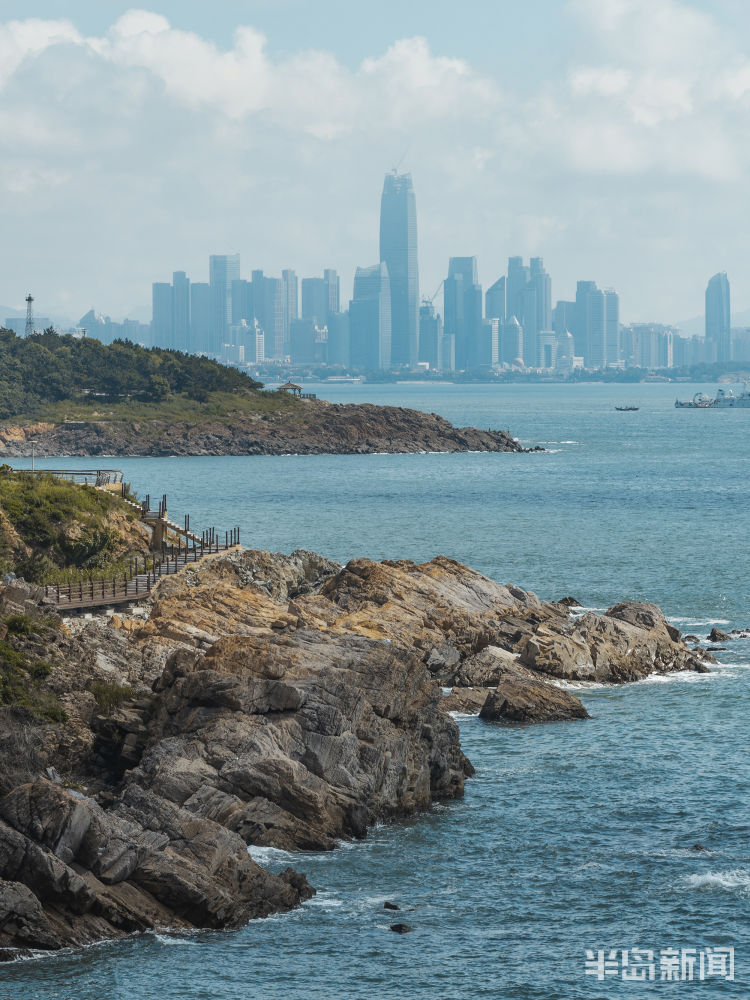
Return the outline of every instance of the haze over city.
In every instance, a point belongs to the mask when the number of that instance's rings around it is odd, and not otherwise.
[[[335,266],[348,299],[355,268],[377,259],[379,193],[384,172],[395,166],[412,173],[419,193],[420,292],[433,294],[451,256],[476,256],[485,289],[504,272],[509,255],[542,256],[554,279],[553,298],[570,298],[579,278],[618,288],[622,320],[671,323],[702,314],[706,280],[717,271],[729,272],[735,310],[750,302],[742,175],[750,154],[746,122],[750,99],[749,13],[741,4],[629,0],[532,1],[525,8],[469,2],[450,18],[445,3],[386,4],[377,24],[341,3],[238,3],[208,13],[195,4],[155,3],[140,11],[119,3],[39,3],[32,19],[17,0],[8,0],[0,28],[3,158],[1,200],[6,251],[0,281],[0,303],[22,309],[25,292],[33,288],[40,312],[77,320],[91,305],[116,317],[148,318],[152,281],[168,281],[176,268],[202,276],[208,253],[241,253],[243,260],[272,274],[291,267],[304,276]]]

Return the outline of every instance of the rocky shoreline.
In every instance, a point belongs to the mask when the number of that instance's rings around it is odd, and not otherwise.
[[[208,559],[162,581],[148,603],[125,611],[60,620],[43,605],[39,589],[16,581],[0,589],[0,619],[16,624],[1,639],[14,656],[48,666],[43,682],[66,715],[63,721],[43,723],[23,708],[0,708],[0,958],[10,959],[34,949],[57,950],[155,928],[227,928],[298,906],[315,892],[304,876],[291,868],[274,876],[249,858],[248,844],[293,850],[332,849],[342,839],[363,837],[371,824],[428,810],[434,801],[460,797],[473,769],[461,750],[459,731],[451,712],[472,710],[496,725],[586,719],[588,714],[578,698],[560,685],[567,680],[621,683],[676,670],[706,671],[709,653],[691,649],[654,604],[619,603],[603,614],[581,613],[568,600],[550,604],[513,585],[503,586],[444,556],[423,564],[357,559],[342,567],[306,550],[285,556],[247,549]]]
[[[405,408],[367,404],[334,404],[319,400],[303,400],[294,408],[278,412],[233,415],[228,419],[203,418],[196,422],[151,420],[118,421],[104,418],[58,423],[43,422],[0,427],[0,458],[30,457],[33,449],[37,456],[202,456],[350,454],[441,452],[522,452],[541,449],[525,449],[506,431],[456,427],[440,416]]]

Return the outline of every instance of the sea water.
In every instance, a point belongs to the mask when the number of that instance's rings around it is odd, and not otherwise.
[[[330,853],[293,855],[266,849],[253,853],[275,871],[292,864],[306,873],[319,894],[297,911],[229,932],[147,936],[0,967],[1,1000],[128,1000],[139,997],[167,1000],[348,1000],[352,998],[547,998],[746,997],[750,994],[750,812],[748,808],[750,641],[733,640],[710,675],[686,673],[619,687],[577,686],[592,720],[517,729],[460,718],[462,745],[477,769],[462,800],[436,806],[428,815],[374,828],[366,839]],[[167,495],[172,518],[190,512],[192,527],[241,528],[243,544],[283,551],[305,546],[342,562],[354,556],[424,560],[443,552],[497,579],[533,589],[545,600],[571,595],[588,607],[604,609],[622,598],[655,600],[683,631],[705,637],[713,624],[726,631],[750,625],[749,410],[676,410],[674,385],[362,386],[310,387],[325,399],[408,405],[482,428],[507,428],[524,443],[548,449],[532,454],[50,460],[36,465],[78,467],[117,466],[140,494]],[[719,959],[708,977],[710,949],[734,949],[734,982],[726,979]],[[394,919],[410,924],[414,932],[403,936],[388,931]],[[684,385],[680,397],[716,387]],[[398,914],[382,909],[386,899],[403,908]],[[645,981],[623,980],[623,972],[646,975]],[[641,407],[636,412],[615,412],[624,403]]]

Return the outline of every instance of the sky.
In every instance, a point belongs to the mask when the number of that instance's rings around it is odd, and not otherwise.
[[[209,253],[241,253],[243,277],[256,267],[273,276],[292,266],[301,278],[337,267],[348,300],[355,268],[378,260],[378,213],[383,174],[394,167],[412,173],[417,199],[421,293],[431,297],[447,272],[449,256],[476,255],[485,289],[505,271],[508,255],[542,256],[552,277],[553,300],[574,298],[576,280],[591,280],[620,292],[622,321],[676,322],[703,313],[705,283],[715,271],[728,271],[733,313],[750,307],[750,226],[750,5],[738,0],[426,0],[233,0],[155,0],[143,9],[108,0],[0,0],[0,304],[18,309],[32,290],[38,313],[77,321],[91,306],[114,317],[149,318],[152,281],[168,281],[176,269],[205,282]]]

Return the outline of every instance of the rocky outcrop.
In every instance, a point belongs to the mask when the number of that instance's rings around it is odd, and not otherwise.
[[[548,683],[521,668],[517,668],[504,674],[499,680],[495,689],[490,691],[479,713],[480,718],[490,721],[525,724],[590,718],[588,713],[579,698],[553,684]]]
[[[448,712],[470,711],[490,720],[513,724],[587,718],[581,701],[558,685],[561,678],[619,682],[670,670],[706,668],[653,604],[616,604],[605,614],[578,614],[565,602],[546,603],[518,586],[498,584],[444,556],[427,562],[352,560],[345,568],[304,550],[285,556],[246,550],[202,562],[162,581],[143,606],[113,615],[55,623],[47,608],[36,629],[6,638],[17,655],[44,661],[49,669],[41,684],[58,698],[67,721],[43,726],[24,708],[4,708],[0,736],[0,945],[0,949],[54,948],[155,927],[227,927],[299,904],[312,890],[295,871],[272,877],[249,860],[246,844],[292,849],[332,849],[340,838],[361,837],[372,823],[425,810],[437,799],[459,797],[472,767],[461,751],[458,727]],[[0,594],[0,609],[39,613],[35,589],[16,584]],[[79,787],[78,793],[60,785],[61,779]]]
[[[163,926],[184,928],[240,926],[250,918],[292,908],[314,893],[305,879],[290,870],[276,877],[251,860],[241,839],[220,825],[198,817],[140,788],[127,787],[114,809],[105,811],[94,801],[43,780],[19,786],[0,800],[0,880],[0,905],[0,944],[55,949]]]
[[[708,671],[704,660],[685,645],[678,630],[668,624],[659,608],[652,604],[630,602],[614,605],[603,616],[590,612],[575,620],[550,620],[543,623],[520,645],[520,662],[533,670],[559,678],[618,683],[637,680],[650,674],[683,670]]]
[[[305,400],[297,406],[278,411],[232,414],[221,420],[206,418],[194,423],[184,421],[168,423],[162,420],[141,420],[133,424],[103,419],[0,429],[0,457],[30,456],[33,444],[37,455],[113,455],[117,456],[339,454],[446,452],[521,452],[525,450],[507,431],[456,427],[437,415],[399,407],[364,404],[333,404],[320,400]]]

